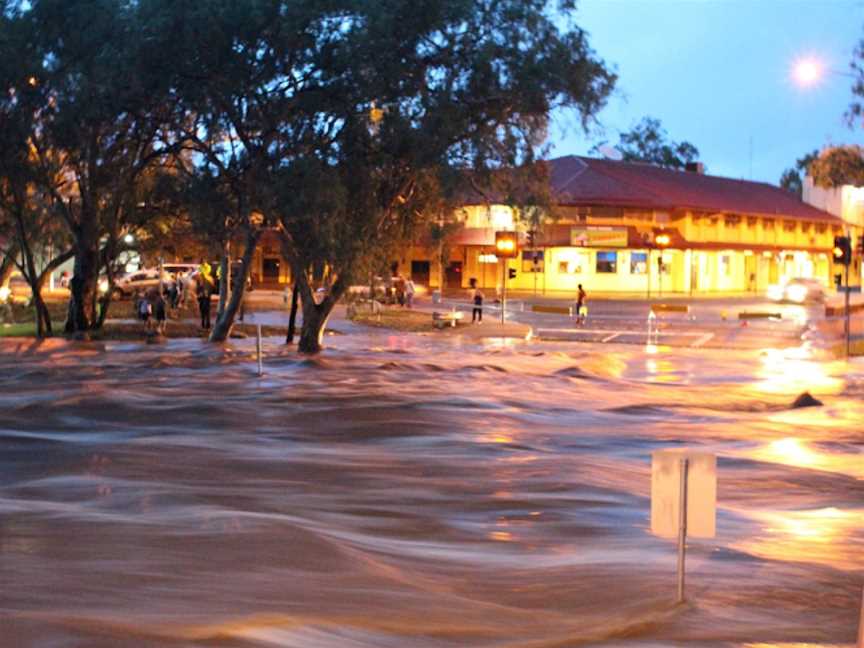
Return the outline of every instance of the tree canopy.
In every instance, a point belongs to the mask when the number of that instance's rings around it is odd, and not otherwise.
[[[0,52],[13,61],[22,42],[29,53],[17,79],[8,78],[7,86],[33,88],[37,118],[23,137],[35,154],[33,183],[40,184],[74,241],[75,265],[68,327],[75,332],[98,326],[96,284],[100,272],[109,274],[125,230],[160,214],[183,212],[194,230],[220,237],[241,236],[244,260],[250,260],[263,227],[276,228],[303,300],[304,316],[301,349],[316,351],[327,315],[348,285],[370,269],[379,255],[467,187],[468,179],[488,177],[503,169],[530,168],[544,146],[551,110],[572,109],[586,126],[604,104],[616,79],[588,44],[587,35],[572,20],[573,3],[567,0],[296,0],[136,0],[34,0],[6,5]],[[693,145],[669,143],[657,120],[648,120],[621,140],[669,165],[696,157]],[[227,336],[239,296],[221,312],[212,339]],[[325,271],[329,291],[322,303],[314,297],[312,282]],[[166,178],[186,186],[158,193]],[[234,283],[240,296],[244,277]]]
[[[825,148],[809,165],[809,173],[817,186],[828,188],[838,187],[844,185],[864,186],[864,148],[856,145],[848,145]]]
[[[779,181],[779,186],[795,194],[800,198],[803,192],[803,177],[810,173],[809,169],[810,165],[819,155],[819,151],[815,150],[807,154],[796,160],[795,166],[784,170]]]
[[[621,154],[625,161],[643,162],[671,169],[684,169],[688,163],[698,162],[699,150],[688,141],[676,142],[670,139],[668,133],[663,127],[659,119],[645,116],[627,132],[622,132],[615,147]],[[602,143],[592,148],[592,152],[596,153],[608,143]]]

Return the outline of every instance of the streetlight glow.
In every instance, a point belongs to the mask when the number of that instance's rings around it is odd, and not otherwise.
[[[797,85],[804,88],[811,87],[817,83],[822,79],[824,72],[824,67],[821,61],[813,57],[808,57],[795,60],[792,69],[792,78]]]

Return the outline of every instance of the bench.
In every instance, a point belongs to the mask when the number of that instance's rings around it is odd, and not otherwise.
[[[760,311],[756,312],[745,311],[739,312],[738,317],[739,320],[769,319],[778,320],[782,319],[782,314],[775,312],[764,312]]]
[[[573,315],[573,307],[557,306],[533,305],[531,309],[532,312],[539,313],[557,314],[566,315],[572,317]]]
[[[437,328],[442,328],[449,323],[452,327],[456,327],[457,323],[464,318],[464,312],[454,310],[447,312],[440,312],[436,311],[432,313],[433,324]]]
[[[650,311],[656,314],[663,313],[679,313],[688,314],[690,311],[690,306],[685,304],[675,304],[655,303],[650,306]]]

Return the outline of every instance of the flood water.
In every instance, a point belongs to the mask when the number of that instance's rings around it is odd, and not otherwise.
[[[0,341],[0,646],[287,646],[301,648],[443,647],[546,648],[573,646],[718,646],[791,648],[853,645],[864,580],[864,364],[814,361],[795,351],[731,352],[491,341],[484,343],[356,330],[330,338],[322,356],[306,360],[268,339],[264,377],[257,377],[252,340],[215,348],[194,340],[157,344]],[[675,545],[649,533],[651,451],[682,446],[718,453],[718,537],[688,544],[688,604],[675,606]],[[823,407],[790,410],[790,402],[805,389],[825,402]]]

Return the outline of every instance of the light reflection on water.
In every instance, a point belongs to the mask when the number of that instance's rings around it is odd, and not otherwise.
[[[0,347],[0,583],[0,624],[11,645],[194,645],[334,647],[418,646],[547,647],[578,644],[641,646],[827,646],[851,643],[864,571],[861,375],[847,365],[784,355],[494,341],[479,344],[428,337],[356,333],[330,339],[333,348],[317,359],[302,359],[268,339],[264,379],[256,378],[250,341],[214,349],[193,341],[157,348],[127,343],[85,347],[60,342]],[[695,602],[684,608],[673,607],[674,545],[647,535],[651,450],[684,445],[719,453],[719,538],[694,544],[688,577]],[[826,402],[824,407],[790,411],[788,404],[805,388]]]

